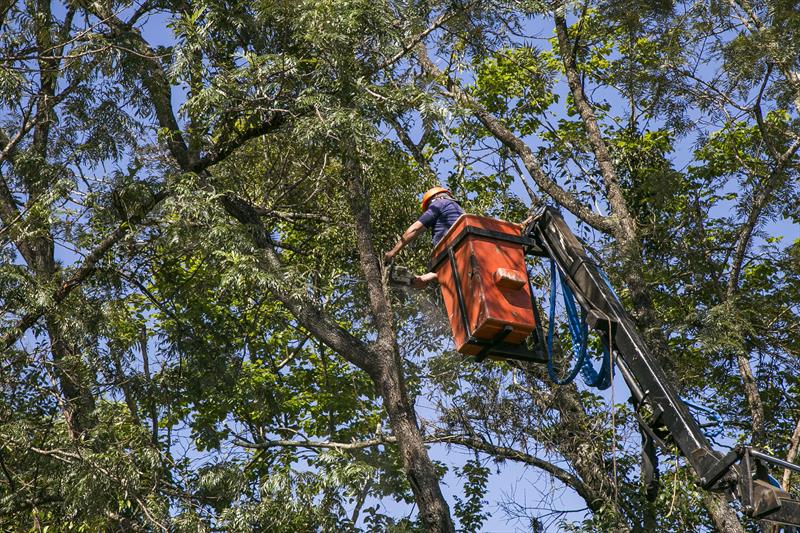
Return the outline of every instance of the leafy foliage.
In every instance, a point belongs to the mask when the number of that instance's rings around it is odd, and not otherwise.
[[[605,269],[680,392],[718,410],[726,423],[722,445],[750,439],[776,454],[796,458],[800,288],[798,13],[792,2],[590,2],[557,8],[538,2],[200,0],[187,2],[93,3],[15,2],[0,7],[0,318],[5,342],[0,369],[0,529],[42,531],[422,531],[426,523],[414,466],[388,407],[386,382],[392,382],[420,437],[428,441],[439,477],[452,472],[460,484],[443,488],[458,530],[478,531],[504,524],[542,531],[708,530],[719,526],[691,472],[673,450],[662,450],[662,488],[656,502],[647,502],[641,487],[637,427],[630,408],[578,386],[554,387],[540,368],[503,363],[475,364],[452,353],[447,320],[436,291],[408,293],[371,286],[363,239],[381,255],[418,215],[418,193],[437,182],[449,187],[468,211],[520,222],[541,202],[581,206],[617,229],[605,232],[584,213],[566,217]],[[299,300],[364,346],[396,345],[397,374],[360,364],[331,345],[285,302]],[[532,505],[497,485],[508,476],[531,479],[543,495]],[[428,267],[427,237],[406,248],[401,261],[418,273]],[[242,224],[224,206],[233,197],[253,208],[253,220]],[[392,339],[386,340],[375,292],[389,300]],[[535,289],[545,295],[548,281],[543,264],[529,264]],[[552,32],[557,13],[567,13],[566,48]],[[488,115],[528,149],[527,154],[489,127]],[[565,77],[575,73],[592,117]],[[443,454],[445,446],[469,449],[470,460]],[[252,237],[261,230],[280,267]],[[369,236],[354,214],[365,207]],[[561,352],[569,353],[566,329],[560,327]],[[598,137],[607,147],[607,161],[598,155]]]

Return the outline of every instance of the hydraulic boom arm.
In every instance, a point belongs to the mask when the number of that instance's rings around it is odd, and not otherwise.
[[[649,350],[630,317],[624,309],[598,267],[587,255],[583,247],[558,212],[546,206],[524,230],[524,234],[535,242],[537,246],[529,248],[529,253],[552,258],[586,314],[589,326],[596,330],[616,355],[616,365],[632,393],[642,431],[657,441],[664,428],[698,475],[701,485],[706,489],[722,491],[740,500],[745,513],[753,518],[800,527],[800,502],[770,482],[767,467],[769,463],[800,472],[800,466],[791,464],[748,447],[737,447],[725,456],[714,450],[695,419],[670,384],[665,372]],[[641,416],[644,406],[649,413],[647,417]]]

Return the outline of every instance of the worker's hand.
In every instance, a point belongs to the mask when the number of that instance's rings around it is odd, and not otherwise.
[[[523,231],[528,224],[534,219],[534,215],[531,215],[523,221],[515,225],[519,227],[520,231]]]
[[[412,280],[411,285],[413,288],[420,289],[426,288],[431,281],[436,281],[438,278],[436,273],[429,272],[420,276],[415,276]]]
[[[391,264],[393,260],[396,253],[394,250],[390,250],[385,253],[384,259],[384,263],[387,265]]]
[[[417,289],[423,289],[427,287],[428,283],[428,282],[423,280],[421,276],[416,276],[412,279],[411,283],[411,287]]]

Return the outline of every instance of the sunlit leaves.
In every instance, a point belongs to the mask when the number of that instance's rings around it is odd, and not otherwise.
[[[490,112],[504,116],[508,115],[511,122],[518,127],[523,135],[536,131],[538,123],[536,117],[542,113],[559,98],[552,90],[553,80],[553,67],[548,62],[545,55],[532,48],[522,47],[501,50],[477,66],[473,92],[478,99]]]

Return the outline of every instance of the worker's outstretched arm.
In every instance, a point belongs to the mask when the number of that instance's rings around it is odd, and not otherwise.
[[[404,232],[400,239],[391,250],[387,251],[384,258],[387,263],[391,261],[400,251],[404,247],[416,238],[420,234],[424,232],[426,228],[422,222],[416,221]]]

